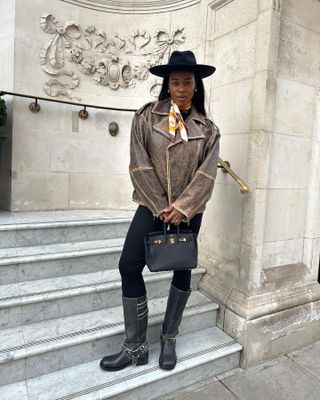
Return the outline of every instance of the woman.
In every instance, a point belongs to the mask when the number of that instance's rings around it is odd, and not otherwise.
[[[134,188],[133,200],[139,204],[127,234],[119,265],[122,281],[123,305],[126,339],[120,352],[103,358],[100,363],[102,369],[110,371],[120,370],[130,365],[145,365],[148,361],[148,344],[146,338],[148,315],[146,291],[142,271],[145,265],[144,238],[148,232],[162,230],[163,221],[181,229],[190,229],[198,235],[205,206],[211,195],[217,170],[220,134],[215,124],[207,118],[204,106],[204,88],[201,79],[214,73],[215,67],[197,64],[194,54],[190,51],[174,51],[171,56],[168,64],[152,67],[149,72],[164,78],[159,101],[148,103],[135,113],[132,124],[130,151],[130,174]],[[159,361],[160,368],[170,370],[176,366],[175,339],[190,292],[191,270],[174,271],[161,334],[161,351]]]

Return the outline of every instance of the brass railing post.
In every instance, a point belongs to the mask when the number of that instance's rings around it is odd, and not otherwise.
[[[230,164],[228,161],[223,161],[220,157],[219,159],[219,163],[222,169],[226,171],[227,173],[231,175],[234,180],[239,184],[241,188],[240,191],[242,194],[246,194],[250,192],[249,188],[245,182],[231,169]]]

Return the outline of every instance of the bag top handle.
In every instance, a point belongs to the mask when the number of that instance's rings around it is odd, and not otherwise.
[[[164,238],[166,244],[167,241],[167,225],[164,221],[163,224]],[[180,228],[178,224],[177,226],[177,233],[179,239],[180,236]],[[169,228],[170,224],[170,222],[168,225]]]

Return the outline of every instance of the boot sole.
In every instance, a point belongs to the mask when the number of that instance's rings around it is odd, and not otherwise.
[[[160,369],[168,371],[169,370],[173,370],[175,368],[176,364],[175,365],[169,368],[163,367],[160,366]]]
[[[164,366],[159,363],[159,365],[160,369],[165,370],[173,370],[175,368],[176,364],[176,361],[172,366],[166,367]]]
[[[117,371],[121,370],[133,365],[131,361],[130,362],[121,366],[117,367],[102,367],[100,364],[100,368],[105,371],[111,371],[109,372]],[[148,355],[143,357],[142,357],[138,359],[136,366],[140,366],[148,364]]]
[[[114,368],[104,368],[100,367],[102,370],[107,371],[113,372],[114,371],[119,371],[126,368],[127,367],[131,366],[133,364],[131,363],[120,367]]]

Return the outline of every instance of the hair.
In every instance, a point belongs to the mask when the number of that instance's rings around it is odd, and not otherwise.
[[[195,80],[197,90],[194,94],[192,99],[192,103],[195,107],[198,112],[205,116],[207,115],[205,109],[205,92],[203,82],[201,78],[195,73],[197,72],[191,71],[194,72]],[[170,98],[170,93],[168,92],[169,86],[169,79],[170,73],[168,73],[163,79],[161,90],[159,96],[159,100],[166,100],[164,99]]]

